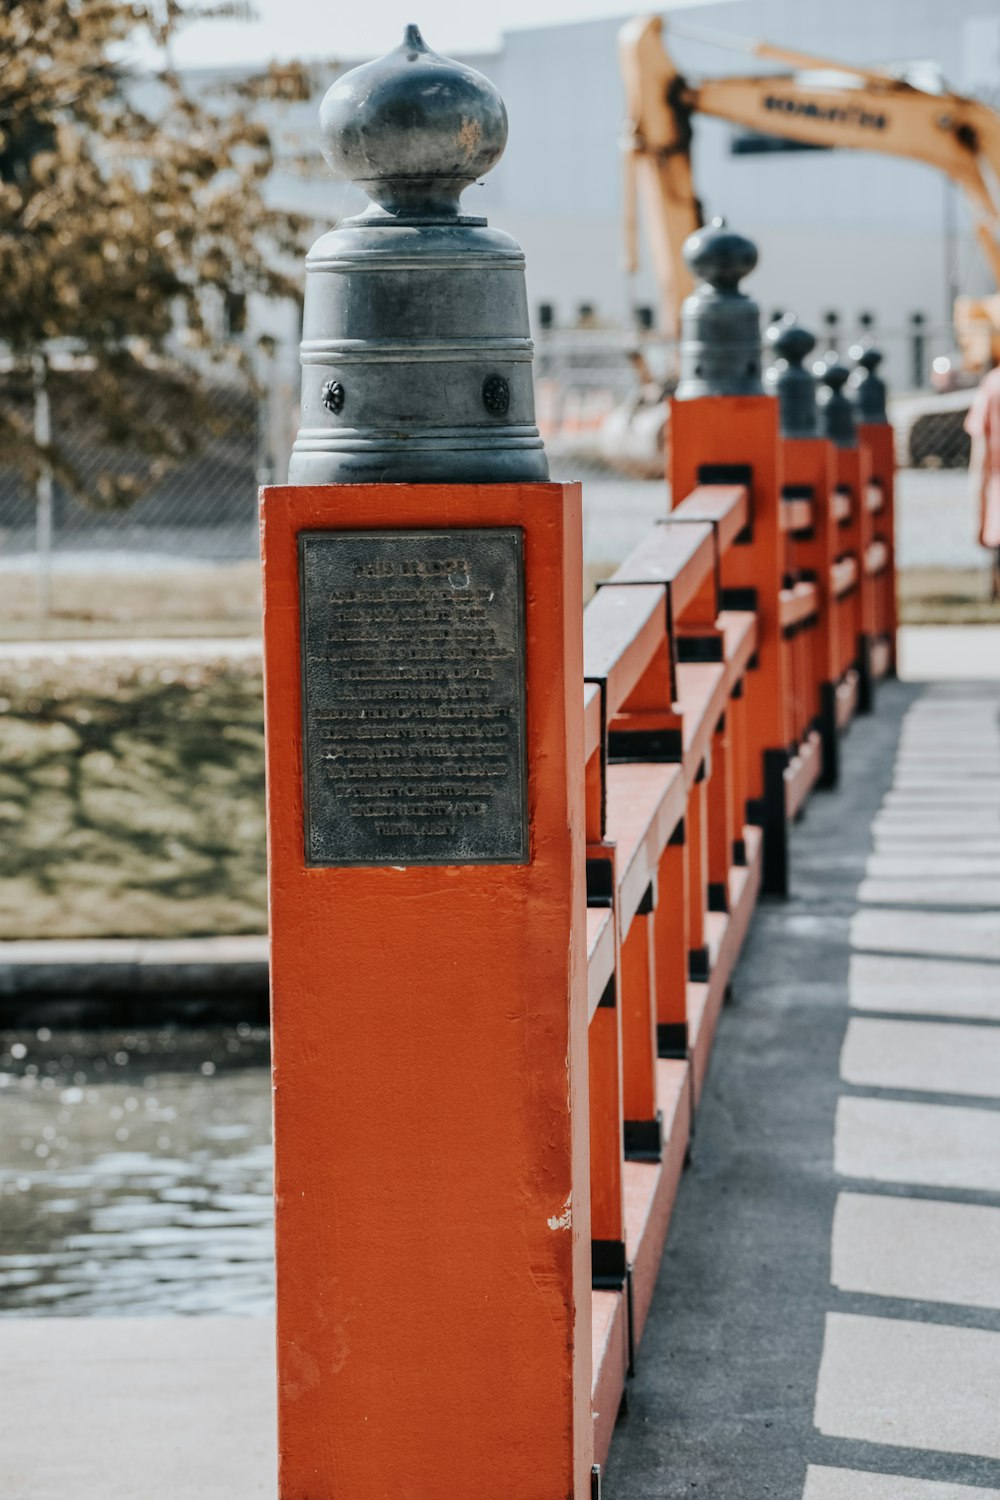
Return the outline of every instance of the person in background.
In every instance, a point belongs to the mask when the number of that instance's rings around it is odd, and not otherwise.
[[[1000,366],[996,366],[984,377],[977,391],[964,425],[973,442],[970,469],[978,478],[979,510],[979,543],[991,552],[991,598],[996,601],[1000,596]]]

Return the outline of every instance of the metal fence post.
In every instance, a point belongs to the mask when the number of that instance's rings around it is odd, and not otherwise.
[[[52,438],[50,397],[48,386],[48,359],[45,351],[39,350],[32,357],[33,397],[33,434],[38,450],[38,472],[35,485],[36,503],[37,605],[39,617],[47,621],[51,612],[51,578],[53,531],[53,473],[50,452]]]

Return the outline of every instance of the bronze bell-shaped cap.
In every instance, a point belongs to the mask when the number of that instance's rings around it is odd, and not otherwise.
[[[680,379],[676,393],[678,400],[704,396],[762,395],[759,309],[756,303],[739,289],[739,282],[756,267],[758,256],[754,242],[727,228],[723,219],[717,218],[688,237],[683,248],[685,261],[700,283],[684,302],[681,314]]]
[[[372,201],[367,209],[321,237],[307,258],[302,347],[302,417],[289,468],[291,483],[434,482],[470,483],[545,481],[549,470],[535,419],[523,253],[511,237],[460,211],[460,194],[499,161],[507,140],[507,115],[498,91],[481,73],[428,50],[416,26],[409,26],[398,49],[337,79],[322,102],[320,113],[324,155],[332,167],[365,189]]]
[[[324,157],[335,172],[354,181],[373,201],[364,217],[458,217],[461,191],[496,166],[506,146],[508,127],[506,110],[499,92],[484,76],[428,49],[416,25],[409,25],[400,46],[382,58],[352,70],[332,85],[320,105],[320,121]]]
[[[778,397],[781,435],[787,438],[810,438],[818,435],[819,423],[816,395],[816,381],[812,373],[804,368],[804,360],[815,348],[816,338],[800,324],[792,313],[787,315],[769,327],[764,340],[778,358],[766,375],[764,383],[767,390]]]
[[[832,350],[825,358],[814,365],[814,372],[821,385],[819,400],[822,434],[838,447],[853,448],[857,443],[854,408],[843,389],[851,375],[849,369],[840,362],[836,353]]]
[[[855,403],[857,420],[863,424],[886,424],[888,420],[886,404],[887,390],[885,382],[876,372],[883,359],[882,353],[869,342],[852,347],[850,353],[857,367],[850,379],[849,386]]]

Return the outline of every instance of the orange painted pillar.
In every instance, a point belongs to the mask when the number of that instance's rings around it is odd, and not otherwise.
[[[856,665],[858,673],[858,712],[870,712],[873,706],[873,688],[870,660],[874,581],[866,571],[866,561],[869,544],[873,536],[873,518],[867,504],[867,490],[871,469],[870,453],[865,445],[857,444],[851,447],[837,447],[835,460],[838,487],[850,497],[850,518],[841,529],[841,536],[848,552],[855,557],[857,566],[857,584],[849,599],[848,617],[851,622],[850,661]]]
[[[758,650],[754,668],[746,676],[746,720],[748,820],[764,829],[764,888],[771,893],[785,894],[788,881],[787,831],[783,779],[791,739],[789,654],[782,639],[779,608],[785,548],[781,527],[778,404],[774,396],[709,396],[671,402],[671,449],[669,477],[672,495],[680,502],[698,483],[735,482],[748,484],[751,495],[751,526],[721,558],[722,608],[755,609],[758,619]],[[743,824],[743,809],[737,809],[737,824]]]
[[[660,1057],[686,1058],[688,1054],[687,999],[689,932],[689,898],[688,871],[685,844],[686,831],[683,820],[675,829],[661,857],[657,881],[659,897],[653,910],[655,969],[655,987],[657,1006],[657,1050]]]
[[[893,428],[887,423],[866,423],[859,426],[859,441],[868,450],[872,482],[880,487],[882,498],[881,508],[874,515],[873,526],[875,537],[883,541],[887,550],[887,564],[880,578],[881,607],[879,625],[887,643],[889,673],[895,676],[896,664],[898,614],[895,548],[895,444]]]
[[[729,870],[733,861],[734,839],[734,806],[731,732],[728,718],[724,714],[716,726],[712,740],[710,781],[707,791],[708,815],[708,904],[711,911],[729,912]]]
[[[435,483],[266,488],[262,497],[276,1206],[280,1500],[588,1498],[592,1455],[582,619],[580,488],[555,484],[442,485]],[[453,839],[460,806],[473,821],[491,801],[492,744],[506,733],[469,710],[482,668],[448,642],[481,640],[473,615],[450,614],[450,588],[489,592],[474,531],[499,528],[523,610],[520,641],[504,647],[524,659],[525,826],[493,863],[434,863],[437,834]],[[408,748],[440,709],[420,684],[446,663],[448,717],[469,745],[428,800]],[[393,863],[357,864],[370,822],[409,851]],[[386,668],[385,635],[404,647],[399,671]],[[384,755],[394,758],[395,803],[378,768]],[[326,671],[327,649],[338,656],[339,675]]]
[[[816,584],[819,598],[818,618],[808,637],[812,653],[810,678],[814,686],[810,705],[816,717],[822,747],[821,785],[832,788],[839,779],[839,741],[836,716],[836,693],[840,672],[837,644],[837,622],[839,611],[831,587],[831,569],[838,556],[838,529],[831,502],[836,482],[836,463],[834,446],[825,438],[789,438],[782,441],[782,470],[785,495],[801,493],[812,505],[813,524],[809,534],[795,539],[795,557],[798,568]]]
[[[742,680],[735,685],[727,710],[730,744],[730,762],[732,769],[734,836],[732,864],[738,866],[746,865],[745,828],[745,812],[747,801],[747,773],[748,767],[746,721],[746,705],[744,684]]]
[[[619,1291],[625,1284],[627,1270],[625,1246],[623,1172],[622,1025],[618,995],[620,967],[605,989],[591,1019],[589,1030],[590,1154],[592,1285],[598,1289]]]
[[[688,978],[694,981],[707,982],[710,971],[705,919],[708,908],[709,868],[708,846],[709,834],[707,789],[708,781],[708,767],[703,764],[699,769],[695,782],[689,789],[685,834],[685,851],[687,863],[688,915]]]
[[[662,1135],[658,1109],[656,1070],[657,1038],[654,931],[652,918],[654,894],[651,886],[644,901],[633,917],[621,944],[620,990],[621,994],[622,1080],[625,1155],[631,1159],[660,1160],[662,1148]]]

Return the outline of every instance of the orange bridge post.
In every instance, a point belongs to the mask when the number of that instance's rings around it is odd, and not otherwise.
[[[480,74],[429,53],[414,27],[394,54],[339,79],[322,105],[327,159],[364,185],[376,205],[323,238],[309,257],[303,350],[303,420],[287,485],[265,489],[262,505],[276,1216],[280,1500],[474,1497],[478,1500],[589,1500],[592,1485],[591,1336],[581,505],[578,486],[550,484],[534,420],[522,255],[510,238],[457,215],[457,193],[499,158],[507,127],[500,97]],[[426,176],[412,175],[418,149]]]
[[[751,496],[751,525],[721,561],[722,608],[757,610],[759,641],[755,669],[747,678],[748,821],[762,826],[764,839],[763,888],[773,895],[788,892],[787,820],[784,776],[793,737],[790,708],[790,664],[782,637],[780,610],[784,540],[781,528],[778,402],[762,386],[758,307],[737,285],[757,262],[753,243],[716,222],[688,238],[684,253],[700,282],[682,312],[681,379],[671,407],[670,489],[676,504],[699,484],[746,484]]]

